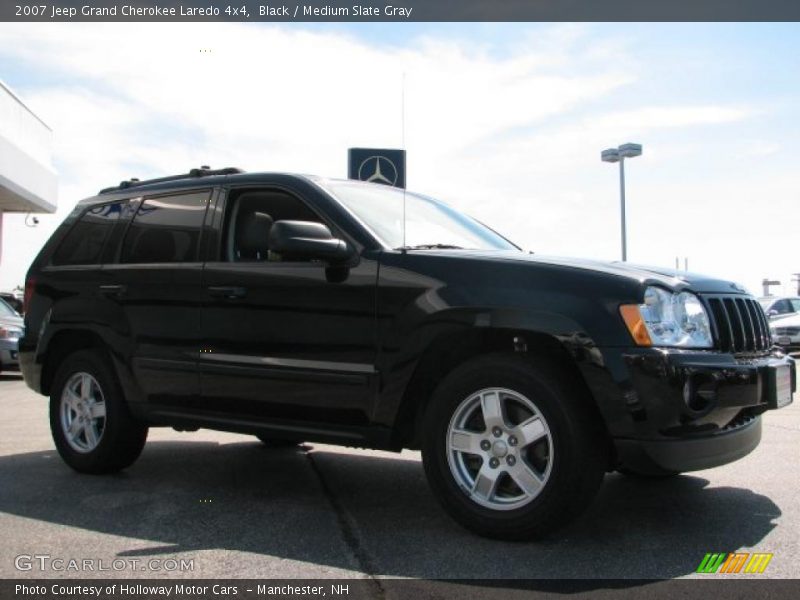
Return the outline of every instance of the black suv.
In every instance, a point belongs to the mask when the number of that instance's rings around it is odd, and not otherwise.
[[[73,469],[90,474],[129,467],[142,451],[149,427],[206,428],[251,434],[271,446],[309,441],[388,450],[421,449],[429,483],[447,511],[461,524],[484,535],[514,540],[540,535],[568,521],[591,501],[607,470],[642,476],[664,476],[728,463],[749,454],[761,440],[761,413],[790,403],[796,384],[795,363],[772,346],[767,319],[758,303],[734,283],[623,264],[547,258],[525,252],[489,228],[436,200],[386,186],[305,176],[204,169],[151,181],[127,181],[79,203],[36,258],[26,280],[25,333],[20,342],[21,367],[29,387],[50,397],[51,428],[58,452]]]

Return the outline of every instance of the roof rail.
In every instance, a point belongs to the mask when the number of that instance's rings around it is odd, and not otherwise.
[[[119,186],[113,186],[100,190],[99,194],[109,193],[124,190],[129,188],[152,184],[173,181],[217,175],[228,175],[244,173],[242,169],[231,167],[219,169],[212,169],[208,166],[202,166],[198,168],[191,169],[188,173],[145,180],[140,180],[136,178],[120,182]]]

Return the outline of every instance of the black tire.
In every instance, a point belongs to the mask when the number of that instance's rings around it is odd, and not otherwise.
[[[265,447],[272,448],[284,448],[293,447],[297,446],[303,442],[295,440],[289,440],[270,437],[262,434],[255,435],[262,443]]]
[[[526,540],[544,536],[571,521],[591,503],[603,479],[608,463],[608,441],[598,413],[586,391],[556,364],[537,361],[537,367],[530,364],[533,360],[514,355],[486,355],[469,361],[456,368],[438,386],[426,411],[422,444],[424,468],[432,490],[447,512],[461,525],[482,536],[506,540]],[[550,437],[546,442],[549,468],[549,474],[539,491],[518,508],[512,506],[504,510],[483,506],[471,498],[465,487],[461,487],[449,465],[448,430],[451,421],[463,405],[479,391],[492,388],[504,388],[531,400],[548,428]],[[481,460],[481,468],[490,463],[488,452]],[[499,470],[510,468],[502,461]],[[520,458],[524,449],[519,448]]]
[[[58,369],[54,379],[50,400],[50,422],[52,435],[57,449],[63,460],[71,467],[81,473],[99,474],[116,472],[133,464],[141,453],[147,438],[148,427],[132,417],[115,376],[105,357],[96,351],[82,350],[67,357]],[[94,395],[102,397],[105,408],[105,416],[102,420],[102,430],[99,424],[94,431],[100,431],[96,445],[91,449],[80,451],[72,446],[62,425],[62,404],[66,402],[65,387],[82,373],[91,376],[99,387],[100,393]],[[82,434],[76,443],[87,442],[86,434]]]

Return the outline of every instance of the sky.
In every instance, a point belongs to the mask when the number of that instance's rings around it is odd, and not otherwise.
[[[145,178],[184,172],[199,165],[236,166],[252,171],[289,171],[345,178],[348,146],[405,147],[408,153],[407,188],[443,199],[536,253],[616,260],[620,258],[619,179],[617,166],[600,162],[600,150],[628,142],[642,143],[644,155],[626,162],[629,262],[674,268],[676,256],[692,270],[742,283],[759,296],[764,276],[784,282],[772,292],[792,292],[791,274],[799,272],[800,168],[800,24],[783,24],[173,24],[0,23],[0,76],[54,131],[53,163],[59,178],[58,212],[41,216],[37,228],[24,227],[21,216],[6,214],[0,268],[0,290],[22,284],[27,267],[43,243],[78,200],[129,177]]]

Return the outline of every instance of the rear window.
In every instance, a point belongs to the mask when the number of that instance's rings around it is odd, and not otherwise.
[[[124,203],[114,203],[94,207],[88,210],[70,230],[53,255],[52,264],[56,266],[99,264],[102,251],[115,223],[118,219]]]
[[[121,263],[166,263],[191,262],[196,260],[200,233],[210,192],[203,191],[148,199],[143,201],[128,230],[122,248]]]

